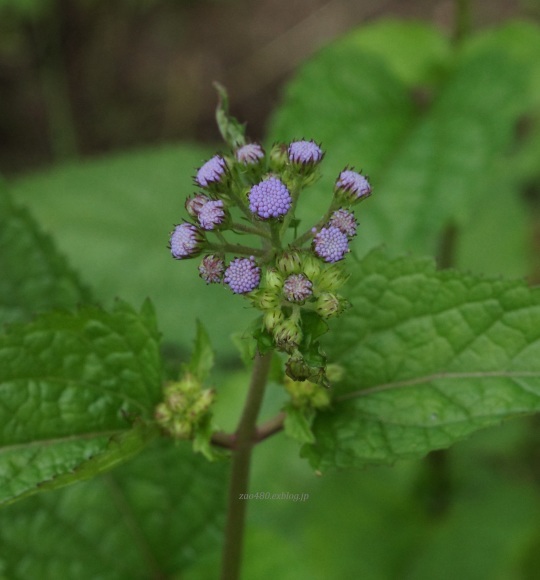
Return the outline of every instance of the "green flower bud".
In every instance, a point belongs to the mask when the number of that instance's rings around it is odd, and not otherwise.
[[[306,254],[303,258],[302,270],[306,277],[312,281],[316,281],[320,274],[322,269],[321,261],[311,254]]]
[[[341,264],[334,264],[323,269],[316,281],[316,290],[319,292],[328,292],[332,293],[339,289],[347,280],[349,276],[345,274]]]
[[[322,408],[330,406],[330,397],[328,391],[319,385],[308,380],[300,381],[292,380],[288,375],[285,379],[285,388],[291,396],[292,402],[295,406],[302,407]]]
[[[269,155],[269,161],[270,169],[274,172],[278,173],[282,173],[288,164],[289,161],[288,156],[287,145],[281,143],[277,143],[272,146]]]
[[[350,305],[347,301],[340,297],[331,293],[325,292],[320,295],[316,304],[316,312],[324,319],[339,315]]]
[[[281,309],[277,308],[278,309],[269,310],[264,313],[263,318],[263,322],[266,328],[270,332],[272,332],[276,326],[280,323],[284,321],[285,317]]]
[[[284,281],[283,277],[276,269],[270,268],[265,272],[265,286],[270,290],[274,290],[278,291],[282,288]]]
[[[284,274],[287,275],[295,273],[301,273],[303,264],[301,255],[298,252],[291,251],[285,252],[276,260],[276,265],[279,271]]]
[[[302,332],[299,324],[294,320],[288,319],[275,326],[273,331],[273,335],[277,348],[282,351],[291,352],[298,346],[302,339]]]
[[[272,290],[266,289],[261,289],[250,293],[249,297],[253,305],[258,308],[264,310],[273,310],[278,308],[280,304],[280,300],[278,294]]]

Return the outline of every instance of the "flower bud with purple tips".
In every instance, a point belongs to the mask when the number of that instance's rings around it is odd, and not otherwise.
[[[259,163],[263,159],[265,154],[263,148],[259,144],[255,143],[250,143],[241,147],[235,151],[235,156],[236,160],[245,165],[251,165]]]
[[[307,167],[312,167],[322,161],[324,154],[320,147],[313,141],[300,140],[298,141],[291,142],[288,148],[288,157],[290,162],[298,166]]]
[[[227,168],[225,160],[220,155],[216,155],[200,167],[196,175],[195,180],[196,184],[202,187],[206,187],[220,183],[224,178]]]
[[[206,255],[198,267],[200,276],[207,284],[214,283],[218,283],[222,281],[225,268],[224,260],[218,256],[214,255]]]
[[[356,235],[358,223],[353,213],[347,210],[343,209],[337,209],[332,215],[329,221],[329,225],[336,227],[350,238],[354,237]]]
[[[199,254],[202,249],[205,238],[201,231],[194,225],[187,223],[182,223],[184,224],[177,225],[171,234],[169,245],[173,258],[180,260],[193,257]]]
[[[347,235],[334,226],[329,226],[321,229],[319,233],[315,236],[313,243],[315,253],[326,262],[332,263],[343,259],[345,255],[349,250]]]
[[[302,303],[313,294],[312,287],[312,282],[307,277],[302,274],[292,274],[285,280],[283,288],[283,294],[289,302]]]
[[[345,169],[339,175],[335,185],[335,191],[336,197],[350,204],[360,201],[370,196],[372,192],[372,188],[367,178],[360,173],[349,169]]]
[[[194,217],[198,217],[199,213],[205,204],[210,201],[210,197],[200,193],[186,199],[185,206],[186,210],[190,216]]]
[[[198,213],[198,220],[201,227],[205,230],[212,230],[221,225],[225,221],[226,217],[225,211],[223,207],[223,200],[212,200],[205,203]]]

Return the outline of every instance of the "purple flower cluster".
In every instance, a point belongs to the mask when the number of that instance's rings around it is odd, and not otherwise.
[[[300,140],[290,143],[288,150],[288,154],[289,160],[293,163],[304,165],[312,165],[318,163],[322,160],[323,153],[319,146],[313,141]]]
[[[235,156],[237,160],[245,165],[255,164],[265,157],[264,151],[260,145],[255,143],[251,143],[245,145],[241,147],[235,151]]]
[[[199,186],[204,187],[217,183],[221,181],[226,171],[226,164],[224,159],[220,155],[215,155],[198,170],[195,181]]]
[[[343,192],[351,198],[351,201],[357,201],[370,195],[372,191],[371,185],[365,176],[360,173],[345,168],[340,174],[335,184],[336,190]]]
[[[255,214],[262,219],[277,218],[286,214],[290,208],[292,203],[292,198],[287,188],[279,178],[271,177],[252,187],[248,196],[249,202],[249,209]]]
[[[329,221],[329,225],[336,227],[350,238],[354,237],[356,234],[358,224],[353,213],[344,209],[339,209],[334,212],[331,217]]]
[[[230,263],[225,272],[224,281],[231,289],[235,294],[244,294],[250,292],[258,287],[261,279],[261,270],[257,265],[253,256],[249,258],[236,258]]]
[[[171,235],[169,245],[172,256],[176,259],[184,259],[196,255],[200,249],[200,245],[204,238],[197,228],[194,225],[187,223],[176,226]]]
[[[348,236],[336,227],[331,225],[327,227],[322,228],[319,233],[315,236],[313,243],[315,253],[325,261],[331,263],[336,262],[343,259],[345,255],[349,250],[348,243]]]
[[[291,274],[285,281],[283,287],[283,293],[287,300],[291,302],[302,302],[312,295],[312,283],[304,274]]]
[[[225,214],[223,207],[223,200],[213,200],[205,203],[200,209],[198,213],[198,218],[200,226],[205,230],[211,230],[224,222]]]

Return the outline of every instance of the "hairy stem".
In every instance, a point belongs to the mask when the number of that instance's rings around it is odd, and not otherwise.
[[[241,255],[252,256],[250,255],[262,257],[266,253],[262,250],[238,244],[234,244],[226,243],[221,245],[208,243],[206,246],[206,249],[211,250],[215,252],[230,253]]]
[[[255,361],[247,397],[235,435],[235,444],[232,457],[231,476],[229,487],[224,549],[222,561],[221,580],[238,580],[240,576],[247,501],[239,498],[248,491],[252,449],[256,441],[256,422],[262,402],[272,357],[272,351],[264,355],[256,354]]]
[[[268,231],[265,229],[235,222],[230,225],[231,229],[237,232],[249,233],[270,239],[271,237]]]

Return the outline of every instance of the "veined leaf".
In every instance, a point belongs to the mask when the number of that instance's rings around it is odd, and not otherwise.
[[[13,580],[33,578],[44,580],[64,578],[117,580],[124,579],[173,578],[215,548],[220,539],[226,488],[226,464],[209,462],[193,453],[188,444],[177,445],[163,441],[150,447],[127,464],[93,480],[50,493],[38,495],[0,511],[0,573]]]
[[[28,320],[34,313],[60,307],[71,308],[90,299],[90,294],[87,288],[82,285],[77,276],[68,266],[66,261],[57,251],[50,237],[42,232],[26,209],[16,206],[4,189],[0,188],[0,323]]]
[[[452,271],[436,271],[430,260],[390,259],[378,250],[368,255],[353,273],[347,295],[354,306],[332,327],[332,339],[326,346],[330,362],[338,362],[345,370],[345,379],[335,387],[335,404],[332,411],[318,414],[313,426],[316,444],[302,448],[304,453],[318,468],[357,466],[391,463],[398,459],[420,457],[433,449],[446,447],[481,428],[497,424],[505,419],[540,410],[540,289],[530,289],[521,281],[490,280]]]
[[[73,314],[55,312],[43,315],[28,325],[12,325],[0,341],[0,505],[14,501],[44,488],[48,489],[90,477],[137,453],[156,434],[152,428],[144,426],[160,397],[161,387],[161,372],[157,334],[153,311],[148,302],[139,314],[126,304],[119,302],[111,314],[97,308],[87,307]]]

